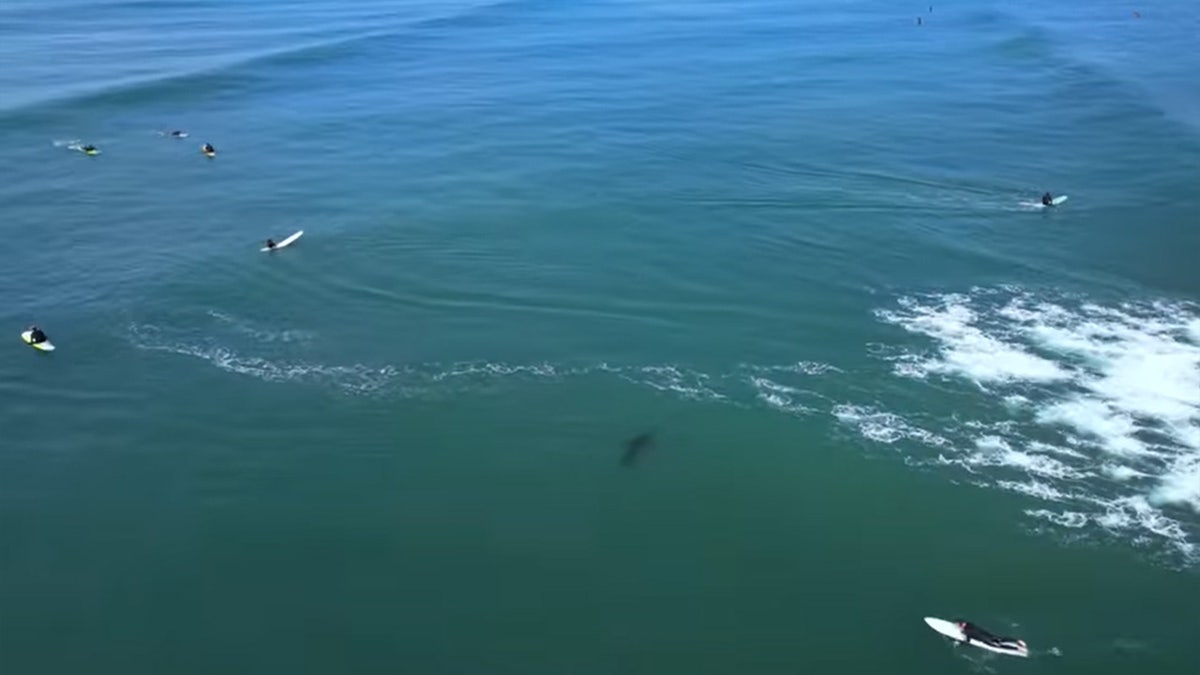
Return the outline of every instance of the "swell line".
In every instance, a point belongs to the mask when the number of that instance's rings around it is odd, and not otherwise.
[[[355,27],[329,29],[324,36],[285,46],[238,52],[198,66],[155,75],[124,77],[76,86],[45,95],[24,99],[8,97],[0,105],[0,118],[19,120],[26,118],[42,118],[64,107],[86,105],[90,107],[114,105],[141,98],[152,91],[170,94],[211,91],[223,86],[249,85],[260,79],[259,72],[269,65],[303,64],[345,55],[374,41],[406,35],[417,36],[424,32],[431,38],[436,37],[439,28],[491,21],[487,18],[500,9],[509,10],[537,0],[502,0],[498,2],[483,3],[441,14],[417,19],[403,18],[396,11],[360,18]],[[374,26],[368,29],[362,28],[367,22]]]

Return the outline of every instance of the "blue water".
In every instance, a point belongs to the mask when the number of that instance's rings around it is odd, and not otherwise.
[[[1192,673],[1200,659],[1193,633],[1200,615],[1200,278],[1194,272],[1200,160],[1200,9],[1189,2],[923,5],[655,0],[358,3],[8,1],[0,10],[0,318],[13,337],[0,369],[0,673],[257,672],[921,672]],[[944,645],[919,619],[962,616],[1029,640],[1034,658],[1022,662]],[[36,321],[59,347],[53,355],[33,352],[15,338]],[[654,440],[633,466],[621,465],[626,441],[645,432]],[[258,247],[303,228],[299,243],[268,256]],[[1031,206],[1045,190],[1070,197],[1053,211]]]

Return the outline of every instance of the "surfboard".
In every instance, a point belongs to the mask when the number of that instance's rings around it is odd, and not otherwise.
[[[1048,207],[1040,201],[1027,201],[1021,202],[1022,206],[1023,206],[1035,209],[1043,209]],[[1058,206],[1066,202],[1068,199],[1068,195],[1061,195],[1052,199],[1050,206]]]
[[[281,241],[276,243],[275,247],[263,247],[259,250],[263,252],[268,252],[280,249],[290,245],[300,238],[305,233],[301,230],[293,234]]]
[[[952,622],[932,617],[925,617],[924,622],[935,631],[959,642],[964,642],[972,646],[996,653],[1022,657],[1028,657],[1029,653],[1027,647],[1023,641],[1018,641],[1019,647],[1008,648],[989,644],[972,639],[968,640],[956,624]]]
[[[36,349],[47,352],[55,350],[55,346],[47,339],[46,341],[35,344],[31,343],[31,331],[23,331],[21,335],[22,340],[27,344]]]

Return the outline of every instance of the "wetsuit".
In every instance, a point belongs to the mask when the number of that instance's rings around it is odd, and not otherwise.
[[[968,622],[961,622],[960,628],[968,641],[972,640],[978,642],[1001,648],[1008,648],[1015,649],[1019,648],[1019,640],[1015,638],[1002,637],[994,635],[983,629]]]

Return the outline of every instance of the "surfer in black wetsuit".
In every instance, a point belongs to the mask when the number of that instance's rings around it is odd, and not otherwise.
[[[1023,646],[1023,642],[1014,638],[999,637],[969,622],[958,620],[955,623],[963,633],[966,641],[973,641],[999,648],[1006,649],[1021,649]]]
[[[1041,200],[1042,206],[1053,206],[1053,196],[1048,192],[1042,196]]]
[[[269,240],[266,240],[266,247],[269,249],[273,249],[276,247],[276,243],[271,239],[267,239]]]
[[[175,130],[170,133],[170,136],[177,138],[182,138],[186,136],[184,132],[180,130]]]
[[[203,153],[207,155],[211,156],[215,154],[215,149],[210,143],[205,143],[202,148]]]
[[[29,327],[30,337],[30,344],[39,344],[47,341],[47,336],[40,328],[35,325]]]

